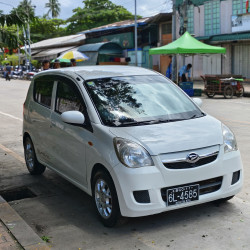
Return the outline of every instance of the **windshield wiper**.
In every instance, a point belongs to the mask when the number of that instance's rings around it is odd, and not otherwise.
[[[150,120],[146,121],[138,121],[126,122],[122,122],[117,126],[127,126],[142,125],[146,125],[155,123],[156,120]]]
[[[188,118],[189,119],[199,118],[205,116],[206,114],[202,112],[201,115],[198,115],[196,114]]]
[[[158,119],[143,121],[126,122],[119,124],[118,126],[130,126],[147,125],[153,124],[166,123],[178,121],[187,120],[183,118],[179,118],[181,119]]]

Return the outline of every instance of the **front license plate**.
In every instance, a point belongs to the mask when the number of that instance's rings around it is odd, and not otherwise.
[[[199,184],[195,184],[195,185],[184,186],[167,189],[166,193],[167,197],[167,206],[175,205],[192,201],[199,200]]]

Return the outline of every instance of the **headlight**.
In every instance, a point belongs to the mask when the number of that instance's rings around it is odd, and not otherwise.
[[[224,143],[224,151],[225,153],[237,150],[238,149],[236,139],[233,133],[228,127],[223,124],[222,123],[222,128]]]
[[[141,146],[136,143],[126,139],[120,138],[114,138],[114,145],[118,159],[126,166],[131,168],[135,168],[149,166],[153,166],[154,164],[152,159],[148,152]]]

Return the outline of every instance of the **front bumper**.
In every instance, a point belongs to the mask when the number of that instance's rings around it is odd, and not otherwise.
[[[149,215],[190,206],[204,203],[232,196],[238,193],[241,189],[243,185],[243,172],[241,158],[239,150],[224,154],[222,145],[220,148],[220,152],[216,160],[211,163],[198,167],[190,169],[167,169],[162,163],[160,157],[152,157],[156,166],[131,169],[119,164],[115,167],[111,174],[115,184],[119,201],[121,213],[123,216],[130,217],[136,217]],[[203,194],[200,195],[199,200],[180,204],[172,206],[167,206],[163,196],[164,191],[167,187],[180,186],[184,186],[193,183],[198,183],[207,180],[216,178],[220,176],[222,181],[218,190]],[[139,202],[135,195],[136,191],[145,191],[140,194],[148,194],[149,203],[144,203]],[[239,172],[239,178],[236,183],[232,184],[233,173]]]

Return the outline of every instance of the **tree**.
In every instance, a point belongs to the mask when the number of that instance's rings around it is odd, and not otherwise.
[[[13,48],[17,48],[18,44],[18,40],[15,31],[16,33],[16,29],[13,30],[13,27],[17,25],[21,27],[22,26],[25,24],[19,16],[17,12],[14,12],[14,11],[9,14],[3,14],[1,10],[0,12],[0,47],[3,51],[3,48],[8,47],[11,52]]]
[[[49,8],[48,12],[47,13],[48,16],[51,11],[51,13],[52,18],[57,18],[59,16],[60,12],[60,2],[59,4],[58,0],[49,0],[49,2],[45,4],[45,8]]]
[[[79,7],[73,10],[73,16],[67,20],[69,22],[68,29],[69,33],[74,33],[85,30],[111,23],[134,18],[134,15],[127,10],[122,6],[117,5],[113,3],[109,0],[86,0],[82,2],[84,3],[84,8]]]
[[[48,19],[44,17],[42,18],[37,19],[37,21],[32,23],[30,27],[31,33],[31,39],[33,43],[46,39],[63,36],[67,35],[66,31],[67,32],[65,27],[61,27],[61,26],[66,25],[66,21],[65,21],[61,19]]]
[[[34,10],[35,6],[33,5],[31,0],[24,0],[20,2],[18,6],[11,11],[12,14],[16,13],[21,21],[24,23],[29,23],[35,19],[35,14]]]

